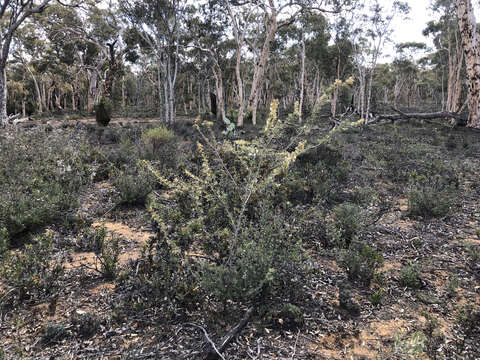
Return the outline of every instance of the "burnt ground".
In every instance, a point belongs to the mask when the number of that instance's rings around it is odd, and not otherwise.
[[[361,238],[376,247],[385,258],[378,281],[369,286],[354,283],[350,284],[352,300],[359,305],[360,314],[353,314],[340,306],[339,297],[343,284],[348,282],[346,273],[337,263],[334,251],[314,243],[308,245],[315,271],[312,280],[304,285],[308,298],[304,300],[304,324],[294,328],[284,327],[282,318],[266,320],[254,316],[223,354],[226,359],[480,359],[480,338],[478,324],[464,325],[480,305],[480,260],[473,255],[480,250],[480,181],[478,175],[480,167],[480,135],[464,129],[450,129],[442,125],[417,124],[377,125],[368,130],[349,131],[336,138],[332,144],[351,165],[348,182],[342,190],[345,197],[353,192],[370,194],[363,206],[370,211]],[[108,281],[100,275],[98,259],[93,251],[80,251],[78,231],[56,224],[47,228],[54,233],[58,259],[62,259],[65,269],[58,296],[38,302],[26,302],[7,309],[1,308],[0,343],[5,359],[189,359],[200,358],[205,340],[203,330],[190,324],[202,324],[212,340],[217,341],[241,316],[241,310],[234,316],[218,319],[203,310],[184,311],[179,308],[174,316],[160,305],[154,308],[145,307],[143,299],[134,295],[122,280],[124,269],[134,267],[144,245],[154,233],[145,206],[114,206],[118,193],[107,178],[92,184],[82,192],[78,214],[92,228],[104,227],[121,240],[120,271],[116,280]],[[403,169],[421,158],[423,150],[458,172],[458,193],[447,215],[439,217],[416,217],[409,213],[408,181],[398,181]],[[401,282],[402,270],[410,264],[417,264],[420,282],[412,288]],[[90,314],[92,319],[92,333],[83,337],[74,329],[79,326],[75,319]],[[418,158],[405,163],[408,152],[395,153],[400,147],[418,149]],[[371,298],[378,289],[382,289],[381,304],[373,305]],[[380,157],[377,152],[394,155],[389,158]],[[401,168],[392,173],[389,166]],[[466,312],[466,320],[460,315]],[[54,334],[47,337],[48,330]]]

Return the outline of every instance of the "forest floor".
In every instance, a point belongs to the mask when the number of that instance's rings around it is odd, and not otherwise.
[[[339,266],[333,253],[317,244],[307,249],[315,266],[315,281],[306,288],[310,298],[304,300],[304,324],[294,330],[279,326],[283,319],[275,319],[268,323],[254,317],[222,355],[227,359],[465,359],[480,359],[480,337],[477,324],[465,325],[480,304],[480,265],[478,256],[480,247],[480,143],[477,135],[462,129],[449,129],[442,125],[421,124],[379,125],[363,131],[351,131],[341,136],[333,145],[352,166],[347,185],[342,190],[342,195],[368,193],[388,204],[377,220],[368,225],[360,237],[380,250],[385,261],[380,270],[382,280],[373,286],[352,285],[352,299],[360,308],[359,314],[353,314],[340,306],[339,299],[342,283],[347,281],[346,271]],[[213,340],[217,340],[234,322],[223,320],[216,324],[201,310],[188,311],[177,318],[162,313],[162,308],[145,308],[139,299],[129,298],[128,289],[117,280],[106,280],[101,274],[98,256],[93,252],[72,245],[79,241],[79,231],[63,224],[50,224],[43,229],[54,234],[57,259],[61,259],[65,270],[58,293],[53,297],[36,301],[27,301],[8,307],[0,307],[0,346],[6,359],[195,359],[201,354],[205,338],[203,332],[190,323],[203,324]],[[91,183],[81,191],[77,217],[87,219],[92,231],[104,227],[111,235],[120,239],[119,278],[125,269],[135,267],[149,238],[156,235],[144,205],[117,205],[118,192],[109,178]],[[397,151],[399,143],[403,146],[419,146],[459,173],[458,194],[450,212],[445,216],[425,218],[413,217],[409,211],[408,182],[399,182],[394,177],[401,176],[408,152]],[[91,316],[92,335],[81,337],[72,331],[86,314]],[[392,157],[372,160],[370,152],[379,152]],[[363,205],[374,214],[380,207],[367,201]],[[124,311],[125,303],[134,304],[136,312]],[[373,304],[371,298],[380,289],[379,304]],[[394,131],[399,138],[398,143],[390,141]],[[96,139],[103,142],[107,128]],[[47,331],[53,332],[49,341],[45,341]],[[109,146],[113,148],[119,144],[107,140]],[[60,125],[52,133],[65,131]],[[184,145],[189,146],[191,139],[184,138]],[[462,311],[470,310],[466,317],[462,319]],[[0,277],[0,301],[3,286]],[[123,123],[127,120],[119,119],[113,123]],[[137,122],[130,127],[146,125]],[[400,167],[392,172],[389,166]]]

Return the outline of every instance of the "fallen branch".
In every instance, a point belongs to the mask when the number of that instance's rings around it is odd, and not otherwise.
[[[222,338],[218,346],[212,341],[208,335],[207,331],[202,327],[198,325],[193,323],[187,324],[196,327],[202,330],[207,341],[206,348],[204,352],[205,356],[203,357],[207,360],[225,359],[222,354],[228,345],[241,331],[246,325],[255,311],[255,307],[251,306],[246,312],[242,318],[237,325],[230,329],[226,335]]]
[[[443,111],[439,112],[425,113],[405,113],[395,108],[392,109],[398,114],[378,114],[368,123],[371,124],[377,122],[381,120],[388,120],[393,122],[399,120],[418,119],[422,120],[445,119],[454,119],[462,124],[466,124],[467,120],[462,116],[457,113],[447,112]]]
[[[220,357],[221,360],[226,360],[217,348],[215,344],[210,338],[205,328],[201,326],[194,323],[189,323],[186,325],[190,325],[200,329],[203,331],[204,335],[205,338],[210,345],[210,347],[211,347],[209,351],[214,351],[214,355]]]
[[[252,305],[247,311],[244,315],[243,317],[238,324],[231,329],[223,338],[218,349],[221,352],[223,352],[231,341],[235,338],[246,325],[255,311],[255,309]],[[208,355],[207,359],[216,359],[216,357],[211,355],[215,355],[216,354],[212,353],[211,348],[209,356]]]

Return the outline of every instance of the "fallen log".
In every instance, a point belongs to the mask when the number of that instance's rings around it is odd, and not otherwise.
[[[381,120],[388,120],[392,122],[400,120],[418,119],[421,120],[448,119],[455,119],[457,125],[467,125],[467,119],[463,116],[457,113],[448,112],[444,111],[427,113],[405,113],[395,108],[391,109],[397,113],[395,114],[376,114],[372,120],[367,123],[370,124],[377,122]]]

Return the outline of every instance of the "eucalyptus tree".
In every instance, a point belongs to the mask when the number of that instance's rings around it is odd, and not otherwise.
[[[279,29],[290,24],[297,19],[300,14],[307,11],[326,12],[330,12],[337,13],[341,7],[354,2],[349,0],[339,1],[305,0],[294,1],[288,0],[271,0],[249,1],[240,2],[232,0],[225,0],[225,6],[226,6],[233,24],[235,39],[237,46],[237,63],[241,52],[240,50],[244,45],[247,46],[253,57],[253,74],[248,98],[247,109],[252,113],[252,123],[256,125],[257,111],[259,98],[263,83],[266,67],[270,57],[271,46]],[[240,78],[237,74],[237,83],[241,84]],[[252,22],[252,16],[256,17],[257,21]],[[238,126],[243,126],[240,120]],[[246,30],[247,34],[243,34]]]
[[[363,118],[367,124],[370,116],[372,101],[372,88],[375,68],[384,48],[385,43],[390,40],[390,37],[393,31],[391,26],[394,17],[400,15],[404,16],[408,13],[409,7],[407,3],[396,0],[391,3],[390,6],[386,6],[378,0],[374,0],[367,12],[360,15],[352,12],[352,23],[354,23],[353,39],[355,64],[357,68],[359,81],[357,98],[358,108]],[[359,21],[353,20],[358,17]]]
[[[37,113],[42,113],[44,109],[44,102],[42,101],[41,82],[41,78],[42,74],[39,71],[39,66],[40,62],[47,50],[47,42],[42,39],[42,35],[39,27],[34,21],[23,26],[16,31],[14,39],[14,45],[12,53],[13,61],[21,65],[26,73],[25,80],[31,78],[36,96]]]
[[[215,87],[215,93],[216,109],[211,109],[216,111],[217,120],[223,121],[225,117],[225,91],[224,80],[225,72],[228,67],[228,53],[232,50],[232,43],[228,40],[229,20],[225,10],[223,0],[210,0],[198,6],[195,14],[188,19],[187,24],[188,31],[185,38],[188,48],[191,49],[190,55],[194,57],[197,63],[201,66],[206,67],[207,73],[213,75]],[[241,97],[243,87],[239,88],[237,85],[237,98]],[[231,84],[231,94],[233,90],[233,84]]]
[[[456,0],[458,21],[464,49],[468,86],[468,101],[470,114],[468,124],[469,127],[480,128],[480,42],[480,38],[477,29],[477,25],[471,0]]]
[[[6,72],[7,62],[10,52],[12,41],[17,30],[26,20],[34,14],[42,12],[49,4],[52,0],[42,0],[38,1],[34,0],[3,0],[0,4],[0,125],[5,126],[8,120],[7,109],[7,83]]]
[[[148,46],[157,63],[158,69],[158,88],[159,98],[162,98],[162,91],[161,86],[163,80],[163,92],[165,116],[166,123],[173,123],[175,120],[175,88],[180,57],[181,33],[184,26],[184,15],[188,7],[185,1],[177,0],[120,0],[119,3],[121,13],[132,28],[135,28],[138,35],[142,40],[143,44]]]
[[[462,45],[462,41],[458,25],[454,0],[436,0],[433,4],[432,9],[441,16],[437,21],[429,21],[423,32],[424,35],[432,37],[438,56],[434,58],[440,61],[434,65],[442,72],[442,79],[446,78],[446,99],[444,99],[444,110],[451,112],[456,112],[460,110],[463,84],[462,73],[464,70],[464,53]]]

